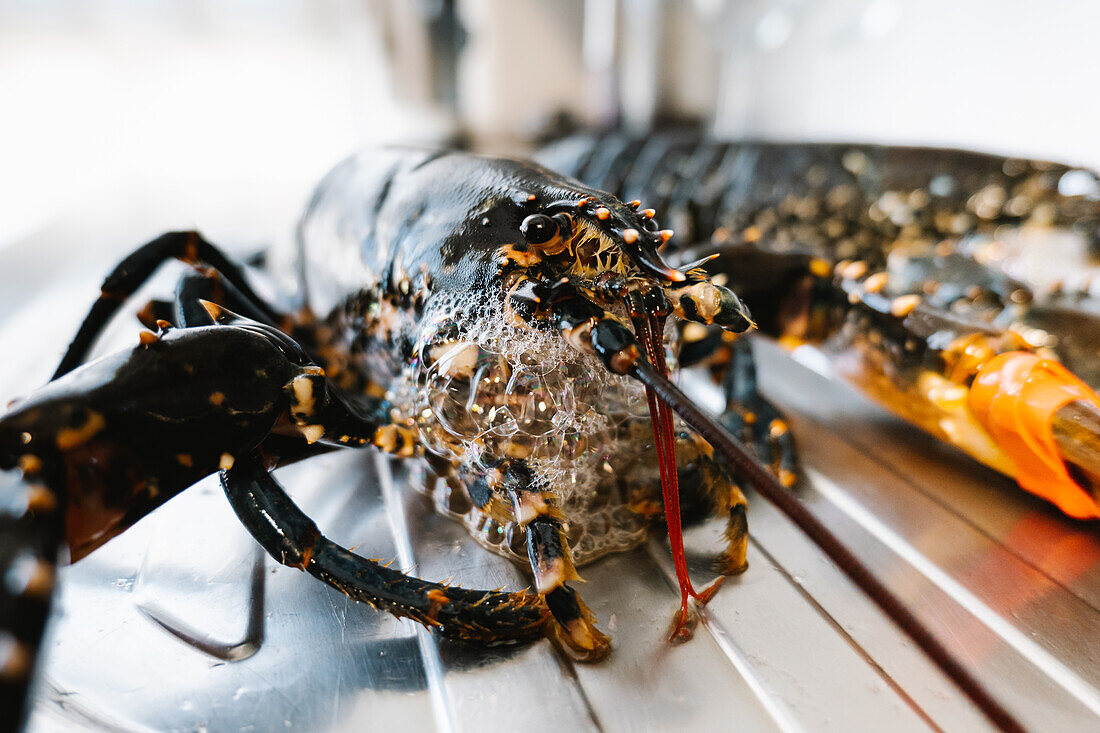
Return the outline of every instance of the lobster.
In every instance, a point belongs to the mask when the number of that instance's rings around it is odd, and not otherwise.
[[[349,159],[322,181],[303,218],[296,247],[273,257],[298,278],[303,290],[280,307],[257,295],[244,269],[195,232],[169,233],[136,250],[111,273],[51,381],[0,416],[0,466],[23,474],[10,493],[1,549],[5,568],[18,568],[23,584],[5,588],[0,616],[7,627],[1,676],[5,710],[20,708],[49,598],[56,548],[63,538],[75,562],[205,475],[219,471],[227,498],[246,528],[275,560],[304,570],[346,594],[455,638],[482,644],[518,643],[545,636],[576,660],[597,661],[611,646],[570,584],[579,563],[637,544],[651,518],[665,515],[682,598],[669,636],[684,641],[719,582],[697,591],[688,577],[680,529],[680,512],[720,512],[727,520],[726,546],[717,559],[723,573],[744,570],[747,523],[741,484],[750,483],[794,517],[1005,728],[1015,723],[849,552],[786,491],[797,476],[793,442],[780,415],[755,390],[750,352],[736,336],[755,325],[730,275],[739,272],[762,289],[756,320],[785,338],[837,332],[834,270],[821,252],[776,252],[761,248],[720,248],[717,259],[679,257],[674,268],[658,251],[672,236],[657,225],[654,211],[529,163],[443,152],[388,149]],[[368,445],[401,457],[422,455],[437,475],[436,498],[449,513],[478,515],[475,531],[505,536],[490,544],[530,563],[537,593],[470,590],[416,579],[336,546],[288,497],[270,470],[336,448]],[[173,302],[152,301],[140,314],[147,327],[135,348],[83,364],[108,319],[164,261],[175,258],[195,266],[181,278]],[[730,408],[718,421],[702,412],[668,379],[677,362],[707,364],[725,383]],[[874,310],[876,292],[864,287],[864,297],[843,302]],[[628,180],[625,153],[605,169]],[[778,268],[743,269],[746,255]],[[923,364],[939,356],[926,338]],[[667,324],[669,314],[687,323],[680,333]],[[589,165],[576,165],[582,177],[597,180]],[[657,194],[673,201],[669,187],[658,181]],[[726,193],[738,187],[726,168]]]
[[[719,560],[728,573],[744,570],[747,536],[744,498],[728,471],[699,437],[672,422],[672,408],[718,431],[710,417],[677,406],[690,403],[667,378],[664,323],[669,313],[742,333],[752,325],[741,300],[694,268],[671,269],[655,251],[666,237],[643,211],[529,163],[431,151],[389,150],[353,158],[323,181],[303,220],[296,262],[308,299],[286,312],[257,295],[243,269],[195,232],[167,233],[135,251],[112,271],[49,384],[12,405],[0,420],[0,467],[21,471],[22,481],[12,490],[4,541],[6,568],[27,569],[28,582],[5,591],[6,657],[3,668],[5,710],[18,710],[32,666],[60,539],[75,562],[204,476],[219,471],[228,500],[244,525],[275,560],[304,570],[348,595],[453,637],[483,644],[517,643],[547,635],[578,660],[598,660],[611,646],[568,581],[577,577],[566,528],[583,525],[591,495],[642,516],[679,502],[678,472],[691,470],[704,477],[688,496],[728,516],[728,546]],[[423,452],[457,495],[459,488],[487,517],[512,521],[524,537],[538,593],[482,591],[420,580],[352,553],[328,540],[271,476],[271,469],[339,447],[368,445],[404,458]],[[161,264],[172,257],[196,266],[181,278],[173,303],[154,301],[141,313],[147,326],[135,348],[83,363],[111,316]],[[687,576],[676,508],[668,512],[683,600],[672,636],[688,638],[695,620],[694,605],[708,600],[718,585],[696,592]],[[626,451],[648,430],[658,469]],[[562,496],[579,475],[594,491]],[[327,248],[316,232],[338,237]]]
[[[1100,518],[1100,382],[1095,349],[1100,334],[1100,300],[1094,284],[1100,250],[1100,182],[1091,171],[1043,161],[1005,158],[966,151],[862,145],[703,142],[689,130],[645,137],[615,133],[573,136],[545,148],[540,159],[593,185],[628,197],[649,191],[688,246],[678,257],[711,257],[702,267],[745,299],[762,331],[790,348],[819,343],[833,358],[834,370],[892,411],[985,464],[1016,479],[1020,486],[1078,519]],[[691,327],[682,349],[703,352],[714,365],[717,334]],[[1057,266],[1036,267],[1036,260],[1060,256]]]

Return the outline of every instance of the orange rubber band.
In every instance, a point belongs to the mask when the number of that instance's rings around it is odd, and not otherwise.
[[[1070,475],[1057,448],[1053,433],[1053,416],[1061,407],[1076,400],[1086,401],[1100,409],[1100,397],[1087,385],[1059,364],[1030,353],[1018,351],[998,355],[980,366],[969,394],[970,407],[978,420],[1009,457],[1016,469],[1015,478],[1022,488],[1053,503],[1070,516],[1081,519],[1100,518],[1100,506]]]

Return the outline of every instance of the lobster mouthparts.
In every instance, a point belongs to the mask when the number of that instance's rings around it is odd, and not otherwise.
[[[684,548],[679,501],[679,491],[677,465],[671,407],[658,397],[651,386],[646,385],[646,394],[662,488],[662,494],[672,554],[681,596],[681,605],[671,624],[669,640],[675,643],[686,641],[692,637],[699,618],[693,606],[708,603],[724,579],[722,575],[701,592],[695,590],[689,577]],[[635,319],[637,335],[646,359],[667,379],[668,373],[661,336],[664,330],[664,317],[649,315]]]

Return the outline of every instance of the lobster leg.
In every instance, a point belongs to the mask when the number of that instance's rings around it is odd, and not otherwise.
[[[264,320],[277,323],[282,319],[274,309],[264,304],[262,299],[249,286],[241,268],[195,230],[166,233],[140,247],[122,261],[106,278],[101,287],[101,294],[90,310],[53,375],[55,379],[69,372],[84,361],[91,346],[124,301],[130,296],[165,262],[174,258],[193,264],[204,262],[217,270],[266,316]]]
[[[577,661],[594,662],[604,658],[610,650],[610,640],[595,626],[595,617],[566,581],[579,579],[575,569],[570,548],[557,509],[550,501],[552,494],[541,489],[525,459],[505,459],[483,473],[466,471],[464,478],[470,498],[479,510],[502,521],[502,499],[511,504],[510,513],[513,519],[525,532],[528,558],[538,594],[544,598],[555,622],[548,626],[547,633],[563,651]]]
[[[530,469],[522,458],[504,461],[498,468],[500,482],[513,505],[512,512],[516,521],[526,529],[528,556],[538,593],[543,596],[556,622],[550,629],[551,636],[565,652],[578,661],[597,661],[604,658],[610,650],[610,641],[595,625],[595,617],[572,588],[566,585],[567,580],[578,579],[562,523],[553,513],[554,509],[546,503],[543,492],[536,486]]]
[[[507,593],[458,588],[415,578],[354,554],[325,538],[317,527],[293,502],[266,469],[259,453],[253,453],[222,472],[221,479],[227,497],[243,524],[268,553],[282,564],[300,568],[347,595],[398,616],[410,618],[449,637],[489,644],[519,643],[543,636],[548,611],[540,597],[524,593]]]
[[[680,436],[678,448],[680,481],[685,509],[685,515],[710,513],[727,518],[727,525],[725,533],[726,547],[715,560],[714,569],[725,576],[743,573],[747,568],[748,527],[747,516],[747,501],[739,486],[742,477],[734,478],[733,472],[713,455],[713,449],[703,440],[697,436],[683,431]]]
[[[745,443],[755,449],[757,457],[770,468],[784,486],[792,486],[797,479],[797,459],[792,435],[780,412],[759,393],[754,359],[751,345],[746,339],[738,339],[731,344],[731,361],[723,383],[726,400],[726,409],[722,416],[723,425]]]

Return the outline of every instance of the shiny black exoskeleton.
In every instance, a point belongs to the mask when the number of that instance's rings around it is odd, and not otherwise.
[[[57,545],[63,541],[76,561],[202,477],[219,470],[231,506],[260,543],[278,561],[301,568],[351,596],[459,639],[488,644],[519,642],[549,634],[580,658],[599,659],[610,647],[566,581],[575,576],[560,505],[517,450],[505,455],[499,442],[485,448],[475,467],[461,467],[470,484],[484,487],[484,512],[512,511],[525,536],[539,594],[470,590],[421,581],[362,558],[329,542],[274,481],[269,469],[338,447],[371,445],[401,457],[422,452],[419,425],[379,390],[418,365],[447,371],[448,378],[468,379],[466,359],[437,353],[462,333],[462,322],[439,315],[432,305],[455,293],[497,309],[516,326],[560,339],[599,368],[677,391],[646,363],[629,323],[609,311],[631,292],[649,292],[648,302],[667,303],[649,318],[686,307],[694,319],[744,330],[750,323],[737,297],[696,270],[672,270],[655,252],[664,239],[635,208],[534,165],[456,154],[394,149],[343,164],[322,184],[303,222],[295,263],[306,297],[289,313],[257,296],[241,268],[195,232],[169,233],[136,250],[112,272],[50,383],[14,405],[0,419],[0,467],[20,470],[23,481],[10,484],[0,559],[27,578],[23,588],[5,585],[0,613],[4,628],[0,677],[9,727],[17,727],[52,584]],[[171,302],[153,301],[138,315],[148,327],[134,348],[84,364],[88,352],[112,315],[162,263],[173,258],[190,264]],[[729,559],[735,570],[743,567],[745,534],[742,505]],[[314,240],[316,227],[330,226],[341,246],[322,248]],[[731,484],[715,505],[725,509],[740,492]]]
[[[794,481],[793,446],[781,418],[756,391],[750,351],[729,336],[754,324],[735,291],[753,299],[757,322],[780,337],[804,340],[835,332],[845,318],[865,318],[852,328],[905,368],[937,362],[945,351],[914,326],[947,325],[957,339],[993,331],[986,321],[1017,304],[1018,283],[994,273],[970,290],[972,250],[916,249],[895,279],[890,262],[898,238],[954,237],[1041,215],[1089,228],[1097,217],[1084,196],[1054,198],[1042,177],[1070,172],[957,153],[951,181],[937,179],[944,167],[934,152],[861,147],[699,144],[683,138],[579,138],[546,155],[593,187],[532,164],[444,152],[388,149],[348,160],[322,182],[303,219],[295,249],[273,258],[301,287],[282,309],[255,294],[243,269],[193,231],[168,234],[140,248],[113,271],[51,382],[0,417],[0,465],[23,473],[6,485],[0,556],[8,583],[0,591],[0,697],[9,727],[17,727],[52,584],[56,547],[64,540],[76,560],[203,476],[219,470],[228,500],[257,541],[278,561],[303,569],[349,595],[454,637],[493,645],[550,636],[577,659],[599,659],[609,644],[569,584],[588,535],[574,531],[587,507],[556,489],[554,470],[574,465],[593,436],[608,437],[625,456],[612,470],[630,490],[594,483],[592,496],[635,517],[666,513],[683,599],[677,631],[688,625],[689,595],[704,603],[714,589],[695,593],[677,547],[681,487],[688,504],[727,515],[727,547],[719,562],[726,573],[743,569],[748,520],[736,478],[769,490]],[[338,447],[366,444],[402,457],[422,453],[445,481],[447,510],[509,527],[505,549],[531,563],[537,594],[467,590],[411,578],[331,544],[273,480],[270,469]],[[725,377],[730,407],[723,420],[771,466],[769,474],[668,381],[663,327],[668,314],[693,323],[683,333],[680,361],[706,363]],[[141,313],[148,328],[134,349],[83,365],[89,349],[113,313],[164,261],[176,258],[192,265],[171,302],[154,302]],[[781,502],[870,593],[941,663],[946,654],[812,518]],[[713,237],[718,260],[670,266],[658,252],[671,236],[638,201],[624,203],[599,189],[659,198],[661,210],[687,233],[685,248]],[[596,385],[611,426],[580,410]],[[651,419],[639,420],[630,405],[647,401]],[[914,185],[892,183],[895,171],[916,176]],[[672,425],[673,411],[699,433]],[[938,279],[948,284],[936,294],[922,291]],[[645,461],[627,453],[630,445],[643,446]],[[633,524],[618,527],[633,542]]]

